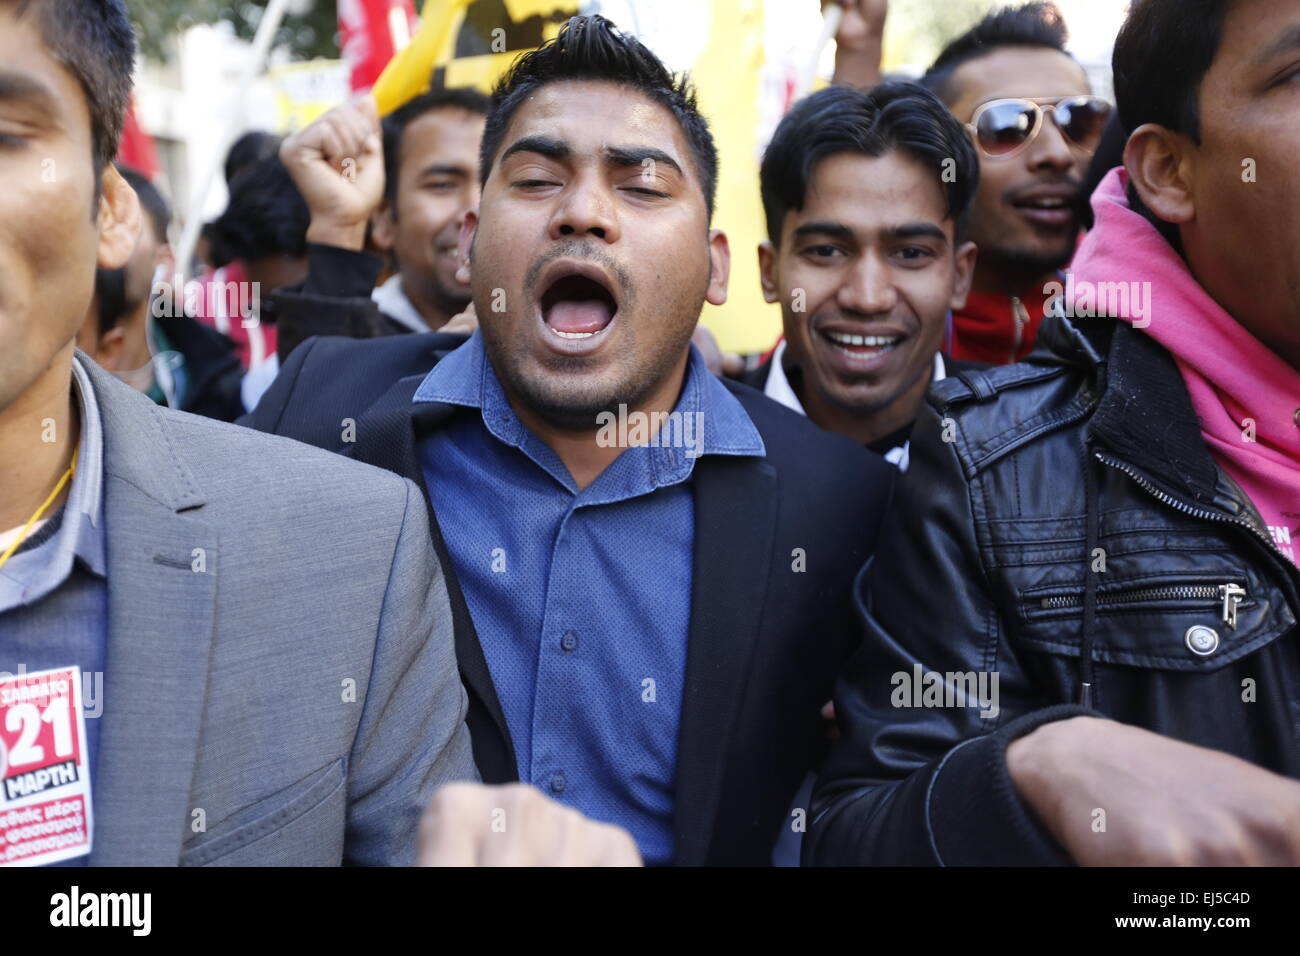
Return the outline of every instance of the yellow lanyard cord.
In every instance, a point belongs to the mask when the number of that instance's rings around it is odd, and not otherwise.
[[[58,496],[69,481],[74,476],[77,462],[77,450],[74,451],[69,468],[65,471],[53,490],[47,498],[28,520],[18,537],[0,557],[0,570],[4,566],[27,538],[32,527]]]

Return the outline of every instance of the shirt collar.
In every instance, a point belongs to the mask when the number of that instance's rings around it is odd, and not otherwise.
[[[787,343],[783,338],[778,344],[770,360],[770,369],[764,388],[764,394],[780,404],[806,416],[806,411],[790,383],[784,369],[782,360],[786,350]]]
[[[432,331],[427,323],[406,294],[401,281],[402,275],[398,273],[373,290],[371,298],[383,313],[413,332],[422,333]]]
[[[33,603],[59,587],[68,577],[75,559],[96,576],[104,579],[106,572],[106,538],[104,517],[103,478],[104,439],[99,407],[90,378],[79,354],[74,356],[72,370],[73,389],[79,404],[81,428],[75,473],[72,479],[59,528],[50,540],[28,551],[16,553],[0,574],[0,607]]]
[[[99,407],[90,378],[79,356],[74,356],[73,379],[80,406],[82,431],[79,445],[77,470],[72,483],[64,513],[63,526],[58,537],[71,536],[70,552],[82,560],[92,572],[103,578],[106,569],[103,488],[104,439]]]
[[[768,397],[805,416],[806,412],[792,387],[784,370],[782,360],[787,344],[783,338],[778,344],[770,360],[770,368],[764,391]],[[884,452],[883,458],[905,472],[908,468],[910,457],[910,440]],[[935,352],[932,382],[944,380],[947,376],[942,353]]]
[[[656,487],[684,480],[691,472],[695,459],[704,455],[765,456],[766,450],[760,434],[737,398],[711,373],[698,350],[692,344],[683,391],[674,410],[673,432],[661,428],[659,435],[672,437],[661,446],[644,446],[642,451],[649,456]],[[543,443],[532,435],[515,414],[489,360],[480,331],[476,330],[467,342],[447,355],[428,373],[412,397],[415,403],[437,402],[479,409],[487,430],[505,444],[520,448],[536,459]],[[627,437],[636,424],[625,410],[613,412],[601,424],[611,430],[606,433],[621,440]]]

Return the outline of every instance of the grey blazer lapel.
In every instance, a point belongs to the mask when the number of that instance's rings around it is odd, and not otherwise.
[[[104,424],[104,480],[109,621],[100,752],[96,763],[92,865],[175,865],[191,819],[190,792],[199,739],[214,626],[218,539],[215,528],[201,519],[204,500],[193,475],[172,439],[170,422],[154,404],[87,361]]]

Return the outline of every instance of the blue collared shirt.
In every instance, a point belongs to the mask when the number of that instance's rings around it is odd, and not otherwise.
[[[0,671],[13,675],[75,665],[81,666],[87,747],[92,784],[96,773],[102,709],[107,637],[106,541],[103,493],[103,429],[91,382],[78,357],[73,361],[73,381],[81,415],[77,468],[63,509],[43,527],[0,569]],[[85,865],[84,856],[60,865]]]
[[[479,411],[460,413],[418,443],[422,470],[514,742],[520,778],[590,817],[629,829],[647,863],[671,862],[676,761],[692,596],[694,501],[689,479],[700,455],[764,456],[762,438],[737,399],[711,374],[693,346],[682,393],[657,445],[628,446],[587,488],[580,490],[556,453],[525,427],[513,411],[477,333],[428,373],[413,401],[447,403]],[[624,446],[636,437],[637,419],[625,417],[603,423],[602,438]]]

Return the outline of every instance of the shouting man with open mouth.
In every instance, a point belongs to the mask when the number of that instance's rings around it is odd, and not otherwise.
[[[470,281],[481,329],[468,339],[436,333],[369,340],[315,339],[296,350],[250,422],[409,475],[426,489],[440,552],[450,560],[458,661],[468,692],[475,759],[485,782],[524,781],[594,818],[627,828],[649,864],[765,863],[785,825],[801,831],[806,813],[789,805],[801,780],[818,762],[826,734],[820,713],[840,664],[852,647],[850,583],[873,546],[893,470],[853,442],[818,428],[751,389],[715,379],[690,341],[704,302],[724,301],[730,260],[726,237],[710,227],[717,172],[716,148],[687,83],[674,78],[648,49],[598,16],[572,18],[554,40],[520,58],[494,91],[480,155],[481,204],[461,229],[462,275]],[[366,124],[337,123],[317,143],[322,165],[366,159]],[[378,188],[359,167],[354,176],[335,176],[340,209],[353,207],[345,191]],[[702,437],[662,427],[673,416],[703,425]],[[611,416],[643,418],[661,427],[601,427]]]

